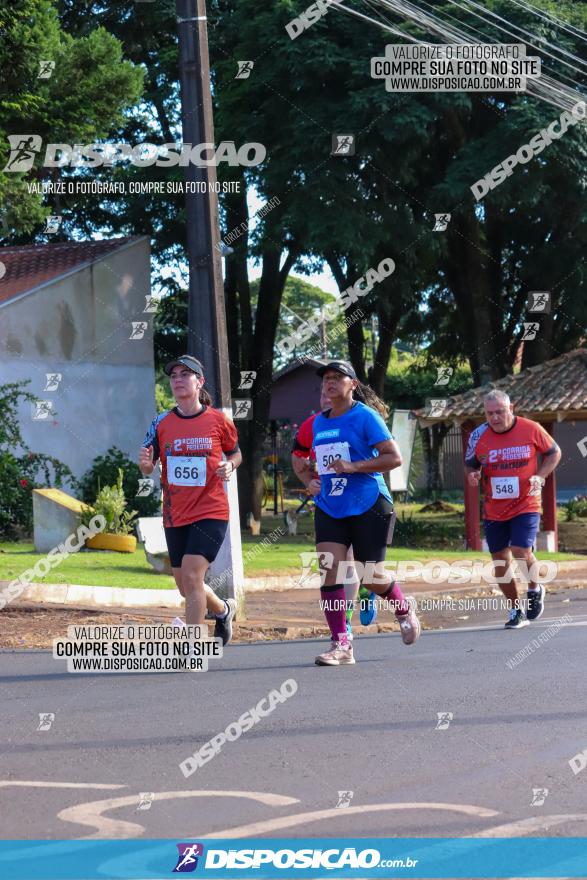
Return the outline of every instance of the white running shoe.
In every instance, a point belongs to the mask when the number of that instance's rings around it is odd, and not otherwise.
[[[421,632],[421,626],[416,613],[417,604],[413,595],[405,598],[409,605],[409,609],[408,613],[400,616],[396,612],[396,617],[399,623],[401,636],[404,644],[409,645],[415,643],[420,636]]]
[[[186,626],[185,622],[180,619],[179,617],[175,617],[172,621],[172,626],[181,627],[183,627],[182,628]]]
[[[338,665],[346,665],[355,664],[352,645],[350,643],[343,646],[337,641],[332,640],[329,650],[319,655],[315,659],[315,665],[322,665],[331,666]]]

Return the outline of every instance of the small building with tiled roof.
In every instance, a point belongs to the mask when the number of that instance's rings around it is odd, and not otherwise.
[[[318,411],[320,402],[321,380],[316,374],[317,369],[322,366],[325,361],[308,357],[303,359],[297,358],[280,370],[273,374],[270,416],[270,420],[280,420],[298,426],[311,414]]]
[[[26,386],[44,405],[22,405],[19,414],[23,438],[32,450],[54,456],[67,464],[79,478],[97,457],[114,445],[136,460],[138,447],[155,412],[153,333],[153,312],[145,311],[151,292],[150,240],[146,235],[97,241],[65,242],[0,248],[0,383],[32,381]]]
[[[460,426],[462,440],[463,458],[471,431],[485,420],[483,400],[492,389],[500,390],[509,395],[516,415],[539,422],[557,441],[562,450],[561,469],[568,463],[585,462],[581,469],[583,474],[582,485],[587,488],[585,476],[587,469],[587,349],[576,349],[549,361],[452,397],[430,399],[425,407],[414,411],[422,428],[438,423],[452,423]],[[547,478],[543,491],[543,510],[540,539],[543,549],[558,549],[558,535],[556,519],[556,471]],[[466,538],[469,549],[481,549],[479,502],[479,489],[468,485],[465,479],[464,487]],[[583,424],[579,432],[580,436],[570,444],[565,444],[557,431],[557,426],[570,421]]]
[[[515,410],[518,415],[538,421],[561,421],[568,418],[587,419],[587,349],[577,349],[549,361],[452,397],[439,399],[416,411],[422,427],[438,422],[461,422],[471,419],[484,422],[483,398],[490,390],[497,389],[506,392],[515,406]]]

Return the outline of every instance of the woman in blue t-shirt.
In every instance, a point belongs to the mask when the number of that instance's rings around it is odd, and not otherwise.
[[[393,507],[392,499],[382,474],[401,465],[401,453],[381,416],[372,408],[374,403],[385,413],[385,406],[372,391],[358,381],[353,366],[343,361],[333,361],[316,371],[323,381],[322,390],[332,403],[331,408],[318,415],[313,424],[313,445],[319,477],[306,481],[315,501],[316,550],[328,561],[322,571],[321,602],[332,637],[330,649],[316,658],[317,665],[354,664],[353,648],[346,634],[344,585],[337,582],[338,565],[345,561],[348,548],[352,545],[355,560],[365,566],[368,562],[376,578],[367,587],[382,598],[393,604],[404,643],[411,644],[419,637],[420,627],[413,597],[405,598],[400,588],[383,568]],[[368,570],[362,584],[373,578]],[[364,403],[368,394],[369,406]]]

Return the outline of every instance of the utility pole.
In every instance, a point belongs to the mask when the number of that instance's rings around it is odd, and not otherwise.
[[[197,357],[204,366],[205,385],[215,406],[232,418],[229,362],[221,258],[219,247],[220,240],[215,165],[198,166],[189,162],[185,167],[187,240],[187,253],[189,264],[188,325],[187,352]],[[176,0],[179,47],[179,64],[182,112],[182,142],[190,145],[211,144],[211,149],[204,155],[211,160],[215,148],[208,50],[206,0]],[[215,562],[210,566],[208,580],[220,579],[218,593],[235,597],[242,605],[244,587],[236,475],[226,485],[230,509],[230,520],[226,538]]]
[[[217,195],[215,191],[216,167],[212,164],[200,167],[190,162],[185,168],[186,193],[187,249],[189,264],[188,335],[188,352],[199,358],[204,366],[207,389],[216,407],[231,407],[229,363],[221,261]],[[183,143],[194,145],[208,143],[214,145],[214,136],[208,49],[206,7],[205,0],[175,0],[178,21]],[[205,155],[211,158],[214,147]]]

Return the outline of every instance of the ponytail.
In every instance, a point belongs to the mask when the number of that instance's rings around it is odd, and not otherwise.
[[[212,399],[207,391],[202,387],[199,392],[199,402],[204,405],[208,406],[212,406]]]
[[[353,392],[353,399],[357,400],[363,403],[373,409],[381,415],[384,420],[388,420],[389,416],[389,409],[382,399],[381,400],[371,387],[358,381],[358,385]]]

